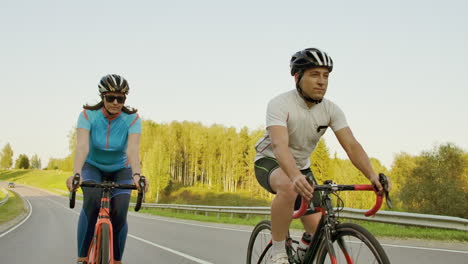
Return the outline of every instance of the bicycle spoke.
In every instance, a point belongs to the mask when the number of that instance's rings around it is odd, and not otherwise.
[[[378,263],[378,261],[374,255],[373,249],[368,245],[360,241],[356,241],[352,236],[341,237],[343,241],[345,249],[339,246],[339,242],[334,244],[335,252],[339,263]]]
[[[333,246],[338,264],[339,263],[355,264],[360,263],[372,263],[385,264],[389,263],[388,258],[378,242],[368,231],[361,227],[353,224],[345,224],[340,226],[337,232],[333,239]],[[326,263],[330,263],[328,251],[323,248],[319,254],[319,264],[321,259]]]
[[[268,251],[271,246],[272,245],[268,245],[271,243],[271,233],[268,231],[262,231],[259,235],[259,244],[255,243],[254,247],[255,251],[256,259],[261,262],[256,262],[259,263],[266,263],[266,260],[269,255],[267,251]]]

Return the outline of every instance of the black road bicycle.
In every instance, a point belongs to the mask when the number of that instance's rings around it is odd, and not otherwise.
[[[343,191],[374,191],[376,194],[376,205],[364,214],[367,216],[375,215],[380,208],[385,195],[388,208],[391,208],[391,202],[388,192],[388,178],[383,174],[379,174],[380,181],[384,189],[383,195],[379,195],[376,191],[375,187],[371,185],[338,185],[329,180],[325,181],[323,185],[315,185],[314,190],[321,191],[322,194],[320,206],[315,208],[317,212],[321,212],[322,216],[309,247],[306,252],[302,262],[297,262],[294,257],[296,253],[297,246],[299,242],[291,238],[288,233],[286,240],[286,251],[291,264],[315,264],[329,263],[333,264],[342,263],[350,264],[365,263],[389,264],[390,262],[388,257],[380,244],[374,236],[362,226],[352,223],[340,223],[338,216],[340,210],[343,206],[343,202],[336,192]],[[257,224],[252,232],[248,245],[247,258],[246,264],[265,263],[270,258],[272,246],[271,229],[271,222],[268,220],[263,220]],[[294,212],[293,218],[298,218],[304,215],[308,207],[310,202],[303,198],[300,209]],[[337,196],[338,207],[333,207],[332,202],[331,195]]]

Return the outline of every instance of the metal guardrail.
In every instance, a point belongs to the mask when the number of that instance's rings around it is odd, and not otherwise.
[[[339,216],[343,218],[395,224],[438,228],[468,231],[468,219],[456,217],[413,213],[389,211],[379,210],[375,217],[367,217],[363,215],[367,210],[362,209],[344,208],[339,212]],[[197,205],[167,204],[143,203],[141,208],[155,208],[181,210],[186,211],[205,212],[205,214],[211,213],[224,214],[231,214],[231,217],[236,214],[254,215],[270,215],[270,207],[250,207],[228,206],[213,206]],[[55,189],[57,192],[68,193],[66,191]],[[134,206],[135,202],[130,204]]]
[[[226,206],[216,206],[194,205],[168,204],[142,203],[142,208],[152,208],[171,209],[187,211],[194,211],[207,212],[205,213],[212,212],[219,213],[240,214],[266,215],[270,214],[270,207],[248,207]],[[131,204],[134,205],[134,203]]]
[[[6,198],[5,196],[0,202],[0,206],[1,206],[7,202],[9,198],[9,192],[4,189],[0,189],[6,194]]]
[[[368,210],[348,208],[344,208],[339,214],[340,217],[351,219],[371,221],[377,222],[416,226],[431,227],[468,231],[468,219],[456,217],[424,214],[388,211],[379,211],[375,217],[365,217],[363,213]],[[142,203],[142,208],[155,208],[168,209],[205,212],[205,214],[216,212],[219,216],[220,213],[234,214],[259,215],[270,215],[270,207],[247,207],[225,206],[213,206],[191,205]]]

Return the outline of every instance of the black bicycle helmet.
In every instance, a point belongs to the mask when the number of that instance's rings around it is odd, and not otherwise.
[[[327,67],[331,73],[333,66],[333,61],[330,56],[329,56],[324,52],[316,48],[309,48],[296,52],[292,57],[290,62],[291,74],[293,77],[297,73],[301,73],[305,70],[309,68],[316,67]]]
[[[101,94],[108,92],[118,92],[122,93],[126,95],[129,93],[129,86],[127,81],[122,77],[116,74],[109,74],[103,77],[102,77],[98,86],[99,90]]]
[[[329,55],[322,51],[316,48],[309,48],[296,52],[292,57],[290,63],[291,75],[293,76],[297,73],[300,75],[296,83],[296,88],[299,94],[304,100],[317,104],[322,102],[322,99],[315,99],[308,96],[303,92],[301,87],[300,87],[299,83],[303,76],[304,70],[315,67],[327,67],[330,73],[333,68],[333,61]]]

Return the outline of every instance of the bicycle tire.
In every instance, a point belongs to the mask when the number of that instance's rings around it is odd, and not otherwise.
[[[388,257],[380,244],[374,236],[365,228],[356,224],[350,223],[344,223],[338,225],[335,232],[333,232],[332,237],[333,246],[336,256],[337,263],[367,263],[390,264]],[[317,260],[315,263],[319,264],[326,263],[331,263],[327,248],[326,241],[324,240],[319,247],[317,252]]]
[[[110,263],[110,230],[108,224],[102,224],[101,227],[101,233],[99,251],[99,260],[98,264],[106,264]]]
[[[272,240],[271,235],[271,221],[267,220],[263,220],[257,224],[251,234],[249,241],[247,252],[247,256],[246,263],[249,264],[255,264],[266,263],[267,259],[270,257],[272,244],[271,243]]]

